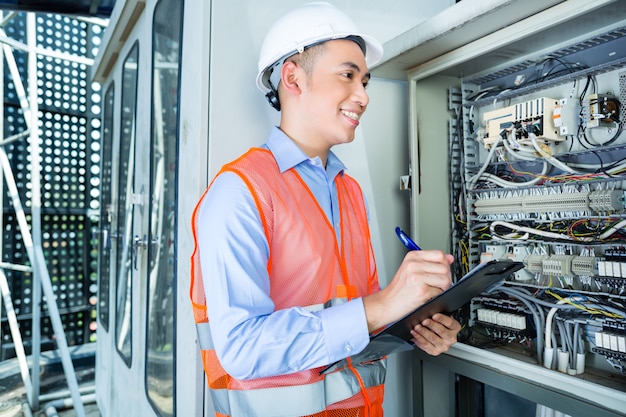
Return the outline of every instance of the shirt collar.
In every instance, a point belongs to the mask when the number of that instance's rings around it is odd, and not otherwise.
[[[298,165],[303,162],[312,160],[278,127],[274,127],[270,133],[269,137],[266,143],[267,148],[272,152],[277,163],[281,173]],[[331,151],[329,151],[326,167],[326,171],[329,177],[333,178],[336,174],[345,170],[346,168],[342,161]]]

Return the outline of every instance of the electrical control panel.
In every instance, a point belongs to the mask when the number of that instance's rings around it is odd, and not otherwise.
[[[493,259],[513,259],[524,263],[525,268],[515,273],[501,286],[472,300],[459,316],[464,328],[459,338],[463,343],[500,352],[574,378],[580,378],[626,392],[626,134],[623,130],[626,107],[626,61],[622,55],[599,62],[597,50],[609,39],[626,48],[625,30],[618,30],[607,38],[606,34],[559,49],[494,72],[487,71],[463,78],[461,89],[449,89],[449,101],[455,116],[450,123],[450,143],[452,168],[450,178],[453,238],[456,276],[461,276],[474,265]]]

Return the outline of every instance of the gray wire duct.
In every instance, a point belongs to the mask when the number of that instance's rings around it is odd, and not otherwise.
[[[561,351],[565,351],[564,352],[568,350],[568,345],[567,341],[566,332],[563,321],[557,317],[555,315],[555,324],[559,331],[559,337],[560,341]],[[559,345],[554,345],[554,349],[558,349]]]
[[[576,355],[578,343],[575,338],[574,329],[574,322],[570,321],[565,321],[565,325],[567,333],[569,346],[570,364],[570,368],[575,368],[576,359]]]
[[[581,322],[576,320],[573,324],[574,325],[573,348],[573,355],[574,361],[572,364],[572,368],[577,369],[578,361],[578,354],[580,353],[584,354],[585,352],[584,342],[583,338],[580,333],[581,329]]]
[[[581,324],[580,322],[576,322],[575,329],[575,335],[580,351],[580,353],[585,353],[585,348],[584,337],[585,336],[580,334],[581,328]]]
[[[550,369],[554,369],[558,366],[557,363],[557,355],[558,349],[554,348],[552,350],[552,357]],[[557,345],[557,341],[556,336],[554,332],[551,332],[551,340],[552,346],[556,347]]]
[[[559,329],[560,336],[562,345],[562,351],[568,352],[569,362],[570,365],[573,364],[572,351],[573,353],[572,339],[572,335],[567,322],[557,317],[557,325]]]

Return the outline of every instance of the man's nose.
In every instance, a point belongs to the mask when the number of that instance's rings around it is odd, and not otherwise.
[[[360,105],[363,110],[366,108],[369,102],[369,96],[364,85],[360,83],[359,83],[354,93],[353,100]]]

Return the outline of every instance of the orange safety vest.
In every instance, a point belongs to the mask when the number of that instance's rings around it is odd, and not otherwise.
[[[298,306],[313,310],[324,308],[349,299],[367,295],[379,290],[377,275],[371,244],[366,209],[361,190],[355,180],[344,174],[336,177],[341,229],[341,248],[337,242],[335,231],[311,192],[295,169],[280,173],[274,157],[269,150],[254,147],[238,159],[224,166],[220,172],[233,172],[242,179],[251,193],[259,213],[270,249],[267,269],[270,280],[270,295],[277,310]],[[383,417],[382,407],[386,366],[385,360],[353,365],[326,375],[320,375],[320,368],[284,375],[246,380],[238,380],[227,374],[220,364],[212,345],[197,242],[197,214],[202,198],[194,211],[192,225],[195,246],[191,259],[191,284],[190,293],[204,368],[217,416],[312,416],[353,417],[360,416]]]

